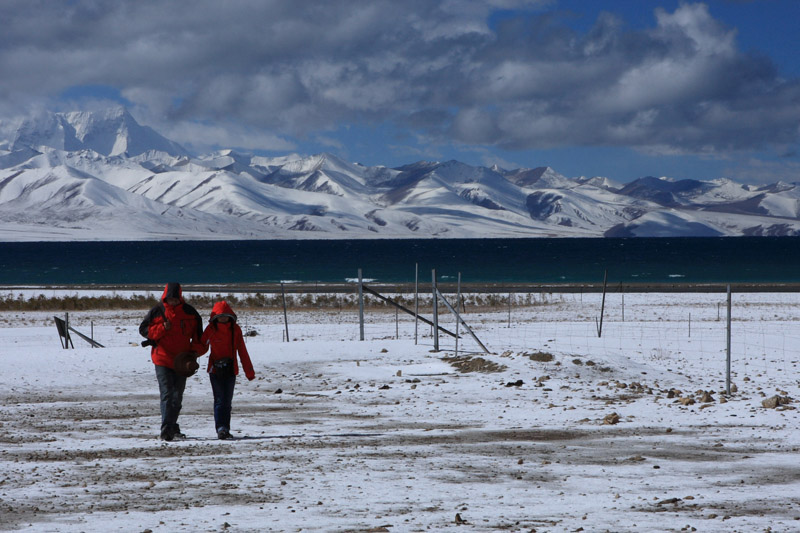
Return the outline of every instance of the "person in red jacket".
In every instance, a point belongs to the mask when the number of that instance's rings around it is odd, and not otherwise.
[[[245,374],[248,380],[253,380],[256,376],[243,338],[242,331],[238,324],[236,315],[226,301],[219,301],[214,304],[210,317],[209,323],[202,335],[201,341],[211,348],[207,370],[210,378],[214,399],[214,418],[218,439],[231,439],[230,424],[232,405],[232,399],[239,368],[237,361],[237,352]]]
[[[207,352],[207,346],[201,342],[202,332],[202,319],[195,309],[184,301],[180,284],[176,282],[170,282],[166,286],[159,305],[152,308],[140,325],[140,334],[148,339],[142,344],[152,346],[151,356],[160,390],[160,404],[162,420],[160,438],[166,441],[171,441],[176,438],[185,438],[177,422],[182,406],[183,395],[187,378],[175,372],[175,357],[182,352],[195,352],[198,356]]]

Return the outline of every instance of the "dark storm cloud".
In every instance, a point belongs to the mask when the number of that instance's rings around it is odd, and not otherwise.
[[[781,79],[769,60],[745,54],[737,48],[735,30],[717,23],[703,4],[684,4],[673,13],[655,9],[652,28],[631,31],[616,15],[603,14],[586,34],[578,34],[563,25],[551,2],[454,0],[354,1],[200,1],[186,2],[81,0],[70,2],[14,0],[0,4],[4,32],[0,32],[0,109],[6,115],[41,101],[54,101],[70,87],[96,85],[115,87],[151,124],[162,120],[190,141],[203,139],[202,124],[224,124],[233,138],[245,131],[270,132],[252,141],[280,143],[275,136],[302,136],[334,128],[341,123],[375,123],[389,121],[419,130],[435,140],[520,149],[576,145],[632,146],[658,152],[714,153],[763,146],[791,145],[797,141],[800,112],[799,81]],[[522,15],[490,26],[490,15],[494,9],[516,9]]]

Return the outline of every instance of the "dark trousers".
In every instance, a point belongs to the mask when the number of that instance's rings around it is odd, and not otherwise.
[[[187,378],[178,375],[174,370],[166,367],[156,365],[155,369],[160,391],[160,405],[162,420],[161,430],[163,431],[168,429],[174,433],[179,430],[177,422],[182,406],[182,400]]]
[[[209,374],[214,398],[214,412],[215,428],[218,432],[221,429],[230,430],[230,424],[232,405],[232,401],[236,380],[236,375],[224,377],[220,377],[213,373]]]

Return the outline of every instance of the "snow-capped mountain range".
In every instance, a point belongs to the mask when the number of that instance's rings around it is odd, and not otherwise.
[[[510,170],[472,166],[455,161],[419,162],[396,168],[349,163],[331,155],[260,157],[228,150],[194,157],[179,145],[138,122],[123,108],[97,112],[43,113],[0,128],[0,241],[77,240],[372,238],[577,237],[800,235],[800,188],[797,183],[779,183],[755,187],[724,179],[705,181],[644,177],[624,185],[602,177],[568,178],[548,167]]]

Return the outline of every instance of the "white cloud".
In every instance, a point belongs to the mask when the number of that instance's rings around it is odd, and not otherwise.
[[[544,10],[558,8],[556,1],[492,0],[418,0],[236,1],[198,0],[191,4],[150,0],[78,0],[68,3],[9,0],[0,4],[4,30],[0,36],[0,114],[16,113],[27,105],[56,101],[62,92],[74,86],[99,85],[115,87],[150,124],[188,144],[226,137],[254,148],[254,138],[274,146],[291,144],[285,139],[334,130],[343,122],[418,125],[416,131],[444,143],[476,143],[513,148],[576,145],[632,146],[644,150],[723,152],[755,146],[796,143],[800,88],[798,80],[781,80],[770,61],[743,53],[737,48],[736,31],[715,20],[704,3],[683,3],[674,11],[654,9],[652,28],[628,29],[620,15],[603,14],[586,34],[574,33]],[[490,26],[490,16],[495,9],[517,10],[522,16],[512,23]]]
[[[774,183],[778,181],[782,181],[792,183],[800,183],[800,163],[795,161],[781,160],[767,160],[755,158],[749,158],[745,160],[737,160],[735,165],[731,165],[723,171],[722,175],[726,176],[735,181],[739,181],[747,183]]]
[[[292,142],[272,134],[234,124],[205,124],[183,121],[169,125],[164,124],[164,132],[170,139],[180,139],[186,146],[199,152],[216,147],[229,147],[247,150],[292,151],[298,147]]]

